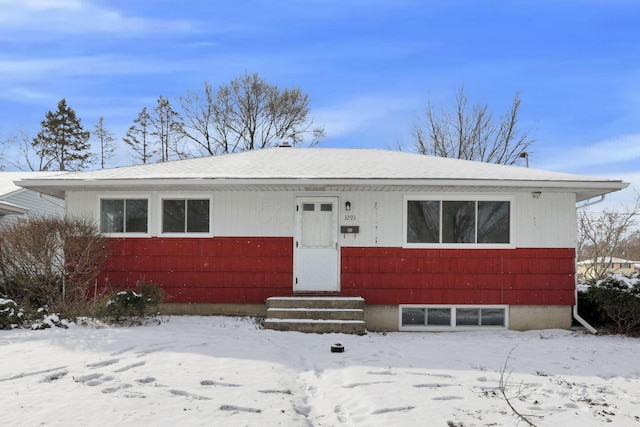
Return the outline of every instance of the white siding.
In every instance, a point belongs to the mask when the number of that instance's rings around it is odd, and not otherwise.
[[[551,193],[542,193],[539,198],[534,198],[530,192],[518,194],[515,200],[515,227],[514,234],[516,246],[533,248],[554,247],[573,248],[576,244],[577,226],[576,219],[575,194]]]
[[[64,203],[62,200],[45,195],[29,190],[20,190],[1,198],[2,201],[19,206],[29,210],[25,215],[15,215],[11,214],[0,217],[0,226],[12,223],[22,218],[37,216],[62,216],[64,213]]]
[[[339,196],[339,226],[359,226],[359,234],[340,234],[340,245],[345,246],[385,246],[400,247],[403,243],[403,192],[375,191],[349,191],[337,193],[298,193],[283,191],[218,191],[213,193],[213,236],[294,236],[295,195],[314,196]],[[545,247],[575,247],[576,231],[575,194],[543,193],[535,199],[530,192],[513,194],[513,221],[512,240],[515,246],[536,248]],[[69,192],[66,200],[67,212],[74,214],[90,215],[99,222],[99,197],[109,193],[83,192]],[[152,193],[131,193],[127,195],[141,194],[150,195],[151,235],[157,235],[159,215],[152,212],[159,206],[159,197],[169,193],[156,192]],[[351,211],[344,210],[347,200],[351,205]],[[498,193],[500,197],[509,196],[504,193]],[[442,197],[451,194],[442,192]],[[200,194],[210,196],[210,192]],[[484,198],[489,193],[481,193]]]

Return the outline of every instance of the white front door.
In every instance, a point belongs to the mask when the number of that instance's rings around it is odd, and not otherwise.
[[[296,197],[296,234],[294,248],[294,291],[303,292],[324,292],[339,291],[338,220],[338,197]]]

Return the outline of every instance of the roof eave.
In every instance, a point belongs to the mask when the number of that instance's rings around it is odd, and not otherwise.
[[[514,188],[538,188],[542,191],[546,189],[565,189],[569,192],[576,192],[579,201],[627,188],[629,183],[614,180],[598,181],[563,181],[551,180],[547,181],[525,180],[479,179],[409,179],[387,178],[325,178],[321,177],[245,178],[182,178],[167,177],[163,178],[123,179],[90,180],[66,179],[29,179],[17,181],[17,185],[62,199],[66,190],[86,188],[105,189],[112,187],[120,187],[125,183],[139,187],[183,186],[198,185],[224,186],[235,185],[239,186],[252,185],[296,185],[319,186],[327,185],[362,186],[378,186],[383,185],[402,186],[489,187]]]

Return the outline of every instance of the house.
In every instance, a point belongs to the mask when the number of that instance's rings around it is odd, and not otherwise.
[[[0,228],[5,225],[13,223],[21,218],[37,215],[45,215],[62,216],[64,213],[64,205],[63,201],[56,197],[51,196],[17,186],[14,182],[21,179],[38,178],[54,175],[58,173],[44,172],[0,172]]]
[[[112,242],[112,255],[96,286],[106,289],[134,286],[138,281],[162,285],[172,305],[193,313],[264,314],[267,298],[300,295],[334,295],[365,300],[364,316],[368,330],[400,331],[481,328],[515,329],[570,328],[575,287],[576,203],[627,187],[625,182],[531,169],[375,149],[276,148],[217,156],[20,180],[19,186],[65,199],[68,214],[92,216]]]
[[[598,277],[606,276],[610,274],[618,274],[629,275],[638,272],[640,268],[639,262],[615,257],[598,257],[595,263],[593,259],[584,260],[577,262],[577,273],[579,281],[587,280],[591,280]]]

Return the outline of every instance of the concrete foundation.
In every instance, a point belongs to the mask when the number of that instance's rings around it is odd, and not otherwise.
[[[365,314],[365,324],[368,331],[375,332],[390,332],[399,330],[399,305],[365,305],[364,316]]]
[[[509,329],[520,331],[542,329],[570,329],[572,322],[572,306],[534,306],[530,305],[522,306],[513,305],[509,307]],[[160,306],[160,313],[166,315],[216,315],[239,316],[266,317],[266,304],[213,304],[165,303]],[[399,330],[399,305],[365,305],[364,312],[364,318],[367,331],[376,332],[391,332]]]
[[[235,304],[223,303],[165,303],[160,305],[160,313],[164,315],[204,315],[241,316],[266,317],[266,304],[247,304],[239,303]]]
[[[513,305],[509,307],[509,329],[520,331],[542,329],[571,329],[572,319],[572,306],[529,306],[531,305],[521,306]]]

